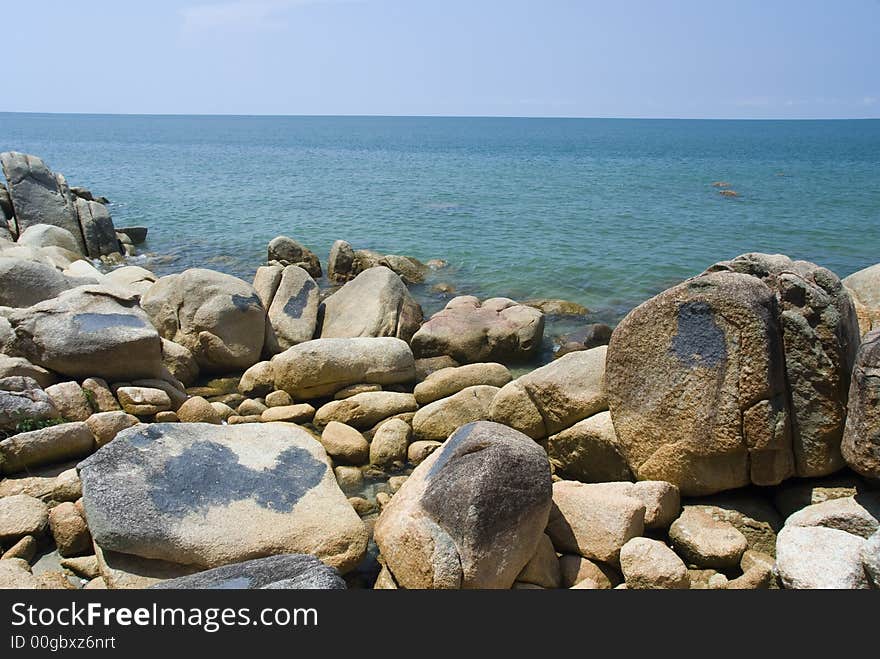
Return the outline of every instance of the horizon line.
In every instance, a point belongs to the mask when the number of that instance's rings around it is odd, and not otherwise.
[[[365,114],[361,113],[343,114],[329,114],[211,113],[149,112],[145,113],[129,112],[55,112],[33,111],[14,111],[0,110],[0,115],[92,116],[117,117],[194,117],[227,118],[376,118],[399,119],[514,119],[537,120],[598,120],[631,121],[641,120],[654,121],[834,121],[879,121],[880,117],[789,117],[785,118],[773,117],[691,117],[669,116],[587,116],[565,115],[500,115],[436,114]]]

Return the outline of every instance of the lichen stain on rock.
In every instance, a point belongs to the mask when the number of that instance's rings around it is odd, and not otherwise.
[[[304,309],[306,308],[311,291],[317,287],[313,280],[307,280],[296,295],[290,298],[283,307],[283,311],[286,316],[297,319],[301,317]]]
[[[205,512],[208,508],[228,505],[236,501],[251,499],[266,509],[287,512],[310,490],[321,482],[327,467],[323,462],[317,460],[305,449],[293,447],[281,451],[271,469],[257,470],[241,465],[235,452],[228,447],[214,442],[200,442],[189,447],[180,454],[167,460],[162,471],[154,475],[149,484],[148,494],[156,509],[164,513],[183,515],[192,512]]]
[[[255,294],[248,296],[244,296],[236,294],[231,296],[232,302],[236,309],[243,312],[247,312],[252,308],[262,308],[262,305],[257,295]]]
[[[673,338],[670,350],[679,361],[689,367],[699,366],[712,368],[726,361],[727,351],[724,333],[714,320],[711,306],[703,301],[690,301],[680,305],[678,309],[676,334]]]
[[[142,328],[146,326],[141,319],[134,315],[110,313],[106,314],[96,313],[82,313],[74,315],[74,320],[79,331],[85,333],[96,333],[112,328],[125,327]]]

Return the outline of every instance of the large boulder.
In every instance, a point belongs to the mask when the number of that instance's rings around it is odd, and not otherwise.
[[[638,306],[616,327],[607,351],[605,382],[612,419],[622,453],[637,478],[669,481],[677,485],[685,496],[707,494],[752,484],[773,485],[795,473],[787,406],[781,331],[776,316],[776,301],[772,290],[756,278],[740,273],[720,272],[700,276],[672,288]]]
[[[160,582],[150,588],[157,589],[222,589],[227,590],[242,589],[345,589],[346,585],[337,570],[323,563],[316,557],[304,554],[282,554],[228,565]]]
[[[163,373],[161,340],[149,318],[139,306],[137,296],[97,285],[85,285],[66,291],[56,297],[25,308],[4,313],[12,331],[5,341],[0,331],[0,348],[8,355],[24,357],[32,363],[72,378],[98,377],[113,381],[155,377]]]
[[[267,312],[267,351],[272,354],[277,354],[293,346],[313,339],[316,331],[319,306],[319,295],[318,286],[308,272],[298,266],[287,266],[282,272]]]
[[[548,463],[542,449],[528,437],[512,429],[490,422],[477,422],[461,428],[415,469],[382,512],[375,526],[375,538],[386,564],[397,583],[406,588],[509,588],[535,553],[547,522],[551,501],[551,483]]]
[[[10,376],[0,378],[0,432],[7,432],[15,430],[19,424],[26,422],[39,422],[58,418],[60,414],[51,398],[39,385],[33,378],[25,376]]]
[[[850,275],[842,280],[842,284],[849,292],[853,300],[862,336],[875,328],[880,328],[880,264],[875,264]]]
[[[343,572],[352,569],[364,557],[368,532],[339,488],[323,448],[308,432],[294,425],[281,423],[228,426],[171,423],[136,426],[121,432],[116,438],[78,466],[83,485],[83,501],[88,524],[96,543],[105,550],[207,568],[283,552],[312,554]]]
[[[75,207],[75,199],[63,175],[52,172],[41,159],[35,156],[14,152],[0,153],[0,162],[7,181],[18,233],[23,233],[29,227],[36,224],[48,224],[60,227],[69,231],[76,241],[79,253],[87,254]]]
[[[268,262],[277,262],[284,266],[293,265],[299,266],[308,272],[312,277],[317,278],[321,277],[322,271],[319,259],[313,252],[292,238],[285,236],[278,236],[270,241],[268,245]]]
[[[36,248],[59,247],[72,252],[77,252],[79,246],[75,237],[71,232],[66,229],[56,226],[48,224],[35,224],[28,227],[18,238],[17,244],[29,246]]]
[[[91,258],[97,258],[108,255],[121,253],[120,244],[109,211],[105,205],[95,201],[78,198],[74,202],[86,249],[86,254]]]
[[[841,452],[848,466],[861,475],[875,479],[880,478],[880,329],[867,333],[859,349],[852,375],[848,403],[848,410],[844,434],[841,445]]]
[[[210,270],[198,268],[160,278],[142,298],[141,304],[162,337],[179,344],[190,350],[204,372],[226,372],[246,369],[259,361],[265,338],[266,312],[254,290],[249,284],[233,276]]]
[[[321,329],[321,338],[342,338],[391,336],[409,342],[423,320],[422,308],[415,301],[398,275],[385,267],[376,267],[364,271],[326,299],[323,304],[323,323]]]
[[[491,419],[515,428],[535,439],[541,439],[561,431],[584,419],[607,409],[608,405],[604,384],[606,347],[602,346],[589,350],[571,353],[529,373],[504,386],[493,401],[491,409]]]
[[[42,263],[16,258],[0,257],[0,306],[18,308],[24,308],[55,297],[77,285],[54,267]]]
[[[496,361],[504,363],[530,360],[540,348],[544,327],[544,315],[539,310],[519,304],[507,298],[492,298],[481,302],[474,296],[461,296],[452,299],[443,310],[433,315],[413,336],[412,343],[414,353],[419,357],[429,357],[448,355],[460,363],[487,362]]]
[[[805,261],[794,261],[785,256],[751,253],[712,266],[707,272],[733,272],[746,274],[762,281],[774,292],[785,357],[785,372],[790,401],[791,430],[796,472],[799,477],[814,477],[830,474],[844,466],[840,445],[844,429],[850,378],[860,340],[859,328],[851,298],[835,274],[826,269]]]
[[[406,383],[415,379],[414,359],[409,346],[402,340],[390,337],[374,338],[318,339],[297,345],[273,357],[271,363],[275,379],[275,388],[284,390],[296,400],[308,399],[331,395],[348,386],[361,383],[387,385]]]

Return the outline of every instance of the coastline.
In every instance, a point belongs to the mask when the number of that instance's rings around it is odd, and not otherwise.
[[[877,466],[870,457],[878,435],[873,408],[861,392],[874,365],[872,326],[879,316],[874,267],[843,281],[821,266],[776,255],[748,254],[715,265],[639,304],[617,327],[589,325],[588,311],[564,300],[521,301],[437,292],[442,308],[424,310],[410,289],[441,285],[448,263],[380,253],[337,240],[325,261],[291,236],[273,238],[252,282],[203,267],[162,276],[126,263],[146,237],[137,228],[115,229],[106,201],[69,185],[38,158],[2,154],[8,185],[1,206],[11,229],[2,246],[4,297],[2,307],[2,499],[4,579],[16,587],[145,587],[196,572],[233,565],[275,554],[309,554],[322,559],[282,567],[311,587],[506,588],[514,587],[645,588],[877,587],[866,548],[877,536]],[[562,310],[580,331],[555,360],[545,351],[548,318]]]

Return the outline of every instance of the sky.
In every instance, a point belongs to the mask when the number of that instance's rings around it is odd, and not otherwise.
[[[400,115],[727,118],[880,118],[880,0],[540,0],[42,0],[28,3],[4,0],[2,10],[4,57],[0,111],[167,114]]]

